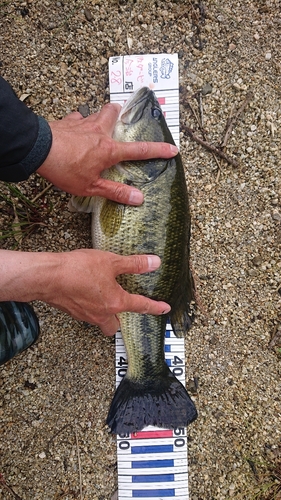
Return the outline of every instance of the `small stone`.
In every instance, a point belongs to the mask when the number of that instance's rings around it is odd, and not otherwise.
[[[93,20],[93,15],[89,9],[87,8],[85,8],[84,13],[87,20],[88,22],[89,20],[89,22]]]
[[[202,221],[206,218],[205,217],[204,215],[200,215],[200,214],[196,216],[196,218],[198,221]]]
[[[274,211],[272,215],[272,219],[278,222],[281,222],[281,216],[279,212],[275,211]]]
[[[252,263],[255,267],[259,267],[261,265],[262,261],[261,257],[260,256],[256,256],[252,259]]]
[[[41,452],[39,455],[39,458],[44,459],[46,458],[46,456],[45,452]]]
[[[236,45],[234,43],[230,43],[228,48],[231,52],[232,51],[236,49]]]
[[[212,93],[212,91],[213,89],[211,84],[208,83],[204,85],[201,91],[202,95],[206,95]]]
[[[236,82],[234,83],[233,84],[233,88],[236,90],[240,90],[240,85]]]
[[[248,271],[248,275],[251,277],[253,277],[258,276],[258,271],[255,269],[249,269]]]
[[[268,60],[270,60],[272,56],[273,55],[269,52],[268,51],[265,55],[265,59]]]
[[[233,484],[232,483],[229,487],[229,495],[230,497],[234,496],[235,492],[235,485]]]
[[[187,390],[192,394],[197,394],[198,384],[198,382],[194,379],[189,379],[187,385]]]
[[[64,75],[67,73],[68,70],[68,67],[66,63],[64,62],[63,61],[60,65],[60,70],[63,76]]]
[[[83,105],[79,105],[78,108],[79,113],[85,118],[86,117],[90,115],[90,109],[88,104],[87,103]]]

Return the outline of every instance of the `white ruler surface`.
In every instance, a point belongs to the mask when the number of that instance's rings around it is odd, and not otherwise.
[[[189,500],[188,489],[187,432],[186,428],[180,428],[172,430],[149,426],[137,433],[117,435],[118,489],[118,500],[137,499],[144,498],[148,500]],[[154,91],[160,104],[175,142],[179,148],[179,97],[178,58],[177,54],[153,54],[149,55],[132,55],[111,57],[109,63],[110,101],[123,105],[131,93],[143,86],[148,86]],[[167,364],[180,381],[185,385],[185,362],[184,339],[175,337],[170,324],[167,324],[165,339],[165,356]],[[116,335],[116,385],[117,387],[127,371],[127,357],[121,334],[119,331]]]
[[[147,54],[145,55],[131,55],[112,57],[109,60],[109,74],[110,96],[111,102],[116,102],[122,105],[127,100],[129,95],[142,86],[148,86],[154,91],[164,113],[168,125],[177,146],[179,147],[179,90],[178,67],[178,54]]]

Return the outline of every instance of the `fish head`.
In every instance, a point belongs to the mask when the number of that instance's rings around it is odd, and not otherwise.
[[[153,91],[147,87],[142,87],[130,97],[121,110],[114,132],[114,139],[121,141],[142,141],[165,142],[170,142],[170,134],[160,105]]]
[[[167,142],[174,145],[173,139],[168,127],[161,107],[153,91],[147,87],[142,87],[131,96],[122,108],[114,130],[113,138],[118,141],[125,142],[145,141],[152,142]],[[117,166],[119,172],[123,174],[127,182],[138,185],[144,182],[150,182],[160,175],[167,167],[170,160],[152,159],[154,160],[146,160],[130,162],[123,162]]]

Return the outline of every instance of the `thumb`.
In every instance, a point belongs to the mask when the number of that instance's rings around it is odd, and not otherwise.
[[[84,120],[84,119],[80,112],[76,111],[78,112],[73,112],[69,114],[63,118],[63,121],[79,121]]]
[[[115,335],[115,334],[120,327],[120,324],[117,316],[115,315],[109,315],[105,317],[98,319],[97,323],[103,334],[107,336],[111,336]]]

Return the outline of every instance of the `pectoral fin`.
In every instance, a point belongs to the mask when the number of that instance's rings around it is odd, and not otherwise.
[[[95,199],[95,197],[72,196],[68,204],[68,207],[71,212],[79,212],[90,213],[94,211]]]
[[[189,271],[188,279],[185,283],[184,289],[179,290],[176,301],[172,308],[172,311],[170,315],[171,322],[174,333],[177,337],[183,337],[188,330],[191,326],[194,318],[195,308],[194,287],[193,278],[191,272]]]
[[[192,305],[188,304],[187,303],[186,308],[183,312],[181,311],[176,311],[175,313],[171,315],[171,323],[175,336],[179,338],[183,337],[185,334],[190,328],[192,324],[194,317],[194,313],[192,309]]]

